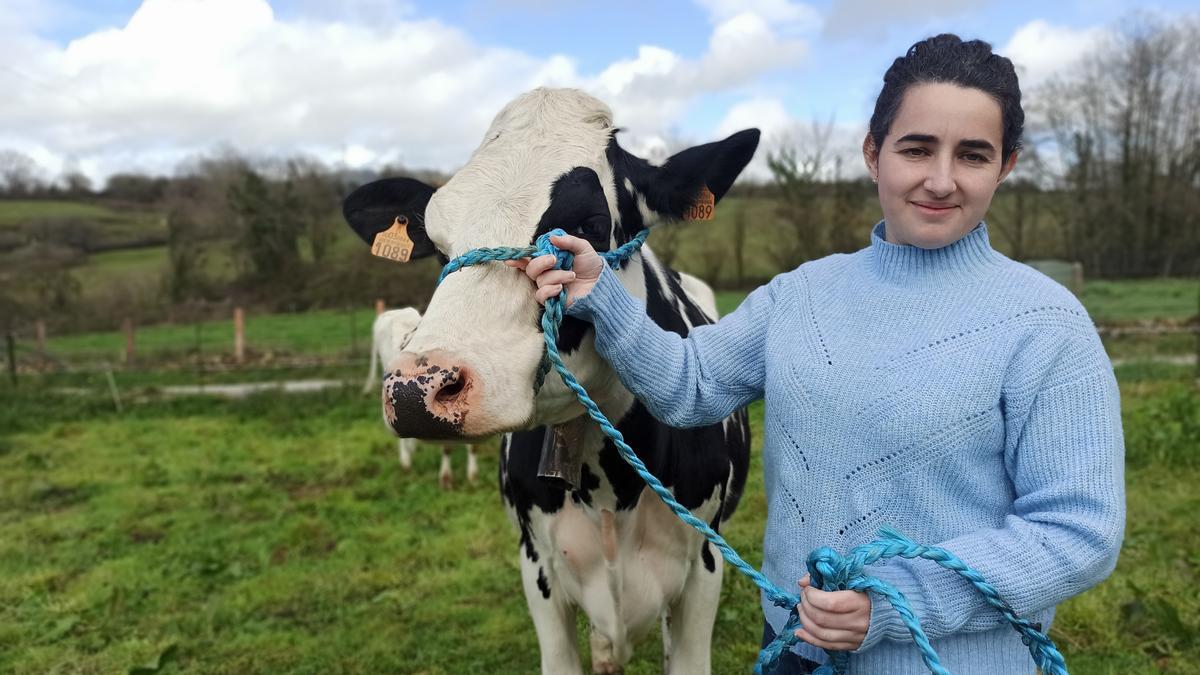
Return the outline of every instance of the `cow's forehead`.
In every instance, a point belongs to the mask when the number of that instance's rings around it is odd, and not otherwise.
[[[436,192],[426,211],[427,231],[436,244],[450,256],[474,247],[524,245],[549,204],[552,186],[557,179],[578,166],[595,170],[610,202],[610,211],[615,210],[615,194],[611,194],[612,174],[605,152],[613,132],[609,109],[600,101],[575,90],[536,90],[517,99],[498,114],[484,140],[464,167]]]

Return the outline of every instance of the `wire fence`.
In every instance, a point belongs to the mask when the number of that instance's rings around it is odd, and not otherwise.
[[[281,314],[256,314],[236,307],[228,318],[141,326],[128,319],[121,321],[121,330],[63,335],[49,335],[42,321],[4,335],[7,381],[14,386],[26,382],[83,388],[108,388],[113,377],[128,385],[167,388],[193,384],[248,383],[322,379],[361,383],[367,373],[372,345],[372,323],[383,305]]]

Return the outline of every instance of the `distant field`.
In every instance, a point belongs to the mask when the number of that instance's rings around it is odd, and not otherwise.
[[[94,225],[99,236],[97,241],[102,244],[114,244],[157,236],[165,238],[166,230],[165,215],[154,211],[133,209],[126,206],[114,207],[84,202],[61,200],[0,200],[0,230],[11,230],[30,221],[54,218],[70,218]]]
[[[344,355],[356,350],[365,354],[370,345],[370,327],[374,317],[373,309],[364,307],[358,310],[316,310],[302,313],[264,315],[248,313],[246,327],[247,348],[253,351],[285,354]],[[1199,281],[1168,279],[1110,282],[1090,281],[1082,299],[1095,321],[1107,323],[1126,323],[1153,317],[1181,319],[1195,314],[1195,294]],[[147,357],[157,354],[181,354],[194,351],[198,340],[201,351],[207,353],[232,353],[232,318],[185,325],[163,325],[138,327],[136,348]],[[48,347],[55,355],[72,360],[95,358],[119,361],[124,348],[124,336],[118,331],[50,337]],[[1128,336],[1109,341],[1114,356],[1143,357],[1157,353],[1184,354],[1194,352],[1195,338],[1189,333],[1155,337]],[[719,311],[725,315],[735,310],[747,294],[742,291],[721,291],[716,294]],[[155,263],[155,249],[104,255],[127,257],[123,269]]]
[[[1200,314],[1200,279],[1141,279],[1116,281],[1094,280],[1085,282],[1081,300],[1097,323],[1125,323],[1158,318],[1183,319]]]

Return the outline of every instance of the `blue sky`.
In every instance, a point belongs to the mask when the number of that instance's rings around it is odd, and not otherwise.
[[[14,94],[0,104],[0,146],[27,152],[52,174],[70,165],[98,177],[128,169],[168,172],[181,160],[222,147],[269,155],[304,153],[334,164],[367,165],[390,161],[449,170],[463,162],[502,103],[530,85],[582,86],[607,101],[634,144],[649,152],[685,142],[700,142],[739,126],[758,125],[781,138],[813,121],[835,121],[843,146],[860,137],[885,68],[915,40],[946,30],[987,40],[1020,66],[1027,98],[1034,87],[1096,45],[1138,7],[1168,17],[1198,12],[1194,2],[1164,0],[1151,4],[1112,0],[1051,2],[967,0],[876,0],[630,1],[522,0],[446,2],[371,0],[331,3],[314,0],[50,0],[10,0],[0,16],[0,84]]]

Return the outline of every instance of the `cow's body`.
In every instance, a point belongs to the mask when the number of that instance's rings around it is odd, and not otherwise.
[[[574,395],[552,371],[542,384],[537,375],[545,351],[538,325],[540,311],[525,275],[492,262],[449,274],[434,295],[422,322],[384,382],[385,419],[397,434],[429,438],[473,438],[507,430],[501,449],[500,476],[503,499],[520,534],[521,576],[540,645],[543,673],[558,675],[581,671],[575,636],[575,607],[583,608],[591,623],[593,672],[621,673],[636,639],[662,620],[665,673],[708,673],[711,631],[719,597],[722,568],[716,552],[665,507],[584,414]],[[704,188],[720,199],[753,153],[758,132],[741,132],[721,142],[691,148],[656,168],[619,148],[607,106],[579,91],[537,89],[505,106],[466,166],[438,191],[403,178],[364,186],[346,200],[346,219],[368,242],[404,215],[416,255],[455,256],[483,246],[522,246],[556,226],[589,239],[600,250],[612,250],[646,226],[681,217]],[[718,424],[694,429],[673,429],[657,421],[637,402],[595,350],[591,324],[567,316],[557,344],[569,368],[650,469],[692,513],[716,526],[736,508],[748,466],[749,430],[744,410]],[[712,293],[702,283],[665,268],[646,246],[618,269],[622,284],[646,302],[648,315],[661,327],[682,334],[716,319]],[[569,488],[537,476],[547,428],[555,427],[582,461],[579,484]]]
[[[569,441],[583,448],[582,486],[572,491],[548,484],[536,474],[545,428],[506,435],[501,447],[500,481],[509,516],[521,532],[521,571],[526,596],[542,648],[542,673],[575,673],[580,659],[575,647],[575,607],[581,607],[590,620],[593,673],[620,673],[638,638],[661,622],[664,642],[664,673],[708,673],[711,629],[718,604],[723,570],[718,552],[659,501],[590,419],[583,415],[564,425]],[[654,419],[636,399],[624,413],[611,419],[646,465],[694,515],[716,526],[735,509],[745,483],[750,438],[743,410],[716,426],[676,430]],[[708,304],[697,306],[676,282],[670,294],[649,293],[648,312],[662,327],[684,333],[692,323],[708,323],[717,316],[709,292]],[[646,255],[640,262],[643,272],[680,280]],[[689,318],[678,310],[681,298],[704,312]]]
[[[386,375],[389,365],[397,359],[419,324],[422,317],[417,309],[409,307],[380,313],[373,322],[371,357],[368,374],[364,386],[364,394],[376,387],[376,373],[381,370]],[[398,439],[398,457],[401,467],[408,472],[412,466],[412,458],[418,447],[418,438],[402,437]],[[441,464],[439,470],[439,484],[444,490],[453,487],[453,480],[450,445],[443,443]],[[467,481],[474,485],[478,476],[478,465],[473,446],[466,443],[467,459]]]

